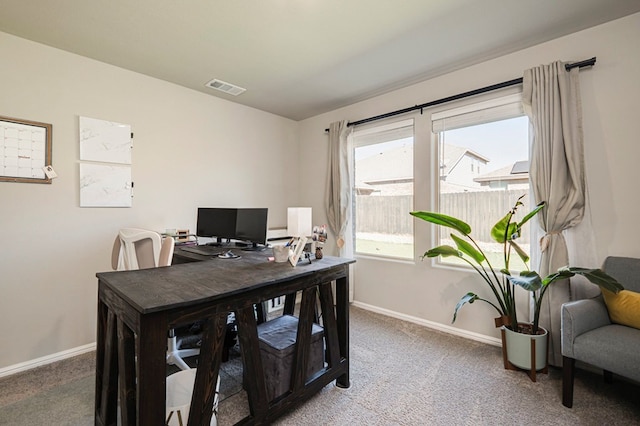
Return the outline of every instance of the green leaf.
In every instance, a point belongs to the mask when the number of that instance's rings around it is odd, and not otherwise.
[[[569,268],[561,268],[555,273],[549,275],[543,279],[543,285],[548,285],[558,280],[567,279],[572,277],[576,274],[570,271],[569,272]]]
[[[496,242],[501,243],[505,243],[505,231],[510,219],[511,214],[507,214],[495,224],[491,230],[491,236]]]
[[[470,292],[466,294],[457,302],[454,312],[452,323],[454,323],[457,317],[457,313],[459,309],[467,303],[472,303],[477,300],[480,299],[477,295],[471,292]]]
[[[507,277],[510,283],[517,285],[523,288],[528,291],[536,291],[540,289],[543,285],[543,281],[536,271],[524,271],[518,276],[511,276]]]
[[[506,241],[511,240],[513,235],[518,232],[517,224],[511,222],[512,214],[508,213],[499,221],[495,224],[491,230],[491,237],[497,242],[501,244]]]
[[[507,213],[502,219],[495,224],[491,231],[491,235],[494,240],[499,243],[503,243],[506,241],[511,241],[519,237],[522,226],[538,213],[546,204],[545,202],[541,202],[517,224],[510,221],[514,218],[512,212]],[[514,206],[514,212],[517,207],[523,204],[518,200]]]
[[[469,235],[471,232],[471,228],[468,224],[463,221],[453,217],[435,212],[416,211],[409,213],[413,216],[431,223],[451,228],[456,230],[464,235]]]
[[[514,241],[508,241],[511,246],[516,252],[522,261],[526,264],[529,262],[529,255]]]
[[[529,213],[526,215],[518,225],[518,228],[522,228],[522,226],[538,213],[540,210],[546,206],[546,202],[542,201]]]
[[[593,283],[597,285],[601,288],[605,289],[614,293],[617,293],[624,288],[615,278],[607,274],[601,269],[591,269],[575,267],[570,267],[572,268],[567,268],[569,272],[583,276]]]
[[[479,265],[486,259],[483,253],[475,248],[473,245],[457,236],[454,234],[450,234],[451,238],[455,241],[457,247],[462,253],[466,254],[475,260]]]
[[[451,256],[458,257],[462,258],[462,254],[455,248],[448,245],[442,245],[444,246],[439,246],[431,249],[427,251],[423,257],[436,257],[440,256],[447,257]]]

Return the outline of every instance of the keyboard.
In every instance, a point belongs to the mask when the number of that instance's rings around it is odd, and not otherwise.
[[[182,250],[191,253],[207,256],[215,256],[223,252],[220,247],[212,246],[200,245],[202,246],[188,247],[184,247],[180,249]]]

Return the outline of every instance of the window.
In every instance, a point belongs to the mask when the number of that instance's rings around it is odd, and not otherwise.
[[[532,209],[532,201],[529,195],[529,175],[528,118],[523,114],[520,95],[516,94],[432,114],[432,126],[437,142],[438,175],[437,181],[437,211],[458,218],[471,225],[471,235],[490,258],[491,264],[495,267],[503,266],[501,245],[491,240],[490,231],[494,224],[506,214],[520,196],[525,195],[522,200],[525,205],[519,208],[515,219],[520,219]],[[455,246],[450,237],[451,230],[443,227],[437,227],[436,246],[445,244]],[[530,230],[527,226],[518,242],[529,254]],[[512,270],[523,270],[523,265],[517,256],[512,256],[510,266]],[[437,258],[440,263],[467,265],[457,258]]]
[[[354,201],[355,253],[400,258],[413,259],[413,219],[408,213],[413,210],[413,156],[414,126],[413,119],[356,131],[353,135],[354,153]]]

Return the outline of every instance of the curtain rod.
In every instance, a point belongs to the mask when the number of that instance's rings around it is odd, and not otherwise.
[[[523,77],[518,78],[484,87],[466,92],[421,104],[372,117],[367,118],[353,122],[348,122],[346,126],[353,126],[367,123],[418,110],[433,106],[442,104],[484,93],[499,89],[516,85],[523,83]],[[596,56],[589,59],[565,65],[567,71],[573,68],[581,68],[595,65],[596,60]],[[328,127],[325,132],[329,131]]]

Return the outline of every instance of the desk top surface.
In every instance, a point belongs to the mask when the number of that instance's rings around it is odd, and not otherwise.
[[[294,268],[288,263],[276,263],[267,259],[271,254],[271,250],[263,252],[239,251],[242,257],[235,259],[223,259],[217,258],[165,267],[131,271],[101,272],[96,274],[101,288],[104,286],[124,299],[139,312],[143,314],[206,302],[218,301],[257,289],[310,276],[314,274],[330,273],[342,269],[356,260],[336,257],[325,256],[320,260],[314,260],[311,264],[302,262]]]

